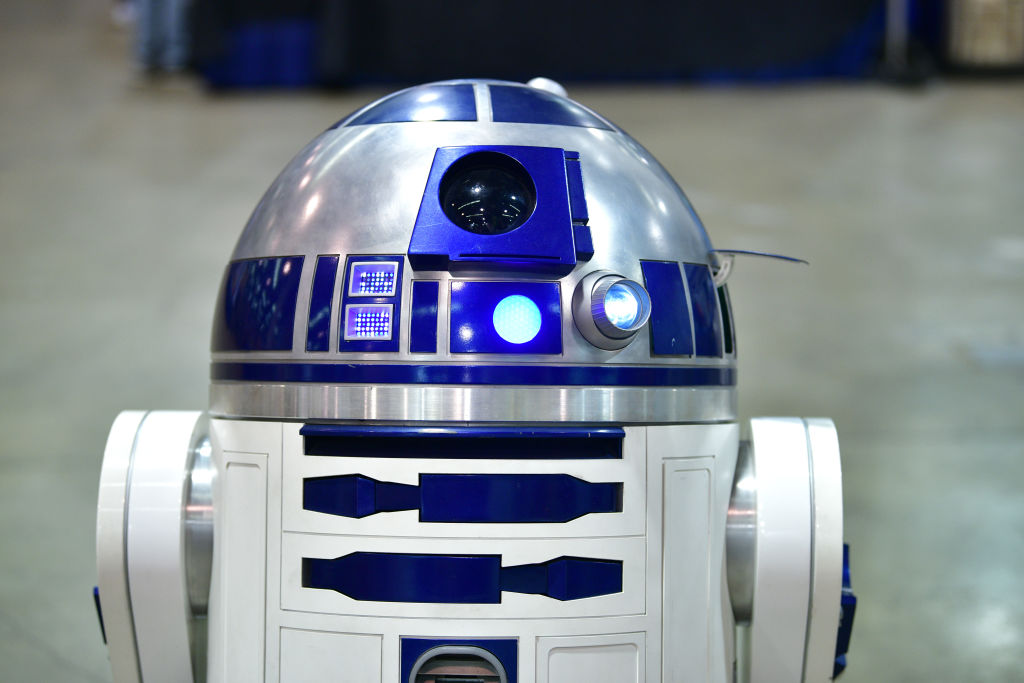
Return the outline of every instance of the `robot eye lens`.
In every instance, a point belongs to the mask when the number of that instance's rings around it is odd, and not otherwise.
[[[523,225],[536,208],[536,189],[528,172],[518,161],[506,155],[495,152],[476,152],[461,158],[449,168],[442,179],[439,192],[442,209],[448,218],[459,227],[475,234],[492,235],[507,233]]]

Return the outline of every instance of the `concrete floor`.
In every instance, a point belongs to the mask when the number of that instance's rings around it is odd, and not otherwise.
[[[1024,83],[1009,84],[942,84],[912,92],[875,85],[705,90],[666,87],[572,88],[572,95],[616,121],[657,154],[688,192],[717,246],[785,252],[811,260],[811,268],[743,260],[731,282],[739,338],[742,414],[827,415],[839,424],[845,471],[847,538],[853,548],[853,578],[860,601],[846,682],[1024,681],[1024,407]],[[209,97],[184,80],[144,85],[130,72],[125,38],[107,20],[107,1],[26,2],[0,4],[0,532],[0,677],[1,681],[109,681],[109,672],[92,605],[94,509],[102,448],[111,419],[122,408],[201,408],[206,402],[208,330],[219,276],[248,213],[279,169],[313,135],[379,92]]]

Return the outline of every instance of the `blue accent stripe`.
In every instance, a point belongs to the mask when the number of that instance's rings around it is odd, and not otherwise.
[[[339,256],[335,255],[318,256],[315,270],[311,293],[307,331],[306,351],[313,352],[323,352],[329,350],[330,327],[332,312],[333,292],[336,278]]]
[[[435,438],[510,438],[533,439],[537,438],[570,439],[622,439],[626,436],[623,428],[611,427],[603,428],[573,427],[530,427],[526,428],[504,427],[447,427],[439,426],[423,427],[380,425],[359,425],[307,424],[300,428],[300,436],[379,437],[384,436],[406,438],[428,437]]]
[[[707,265],[686,263],[684,265],[693,313],[696,355],[704,357],[723,357],[723,340],[722,325],[718,309],[718,301],[710,269]]]
[[[266,350],[287,351],[292,349],[298,288],[304,260],[302,256],[238,260],[229,264],[222,281],[213,328],[212,351],[262,351]]]
[[[690,318],[684,286],[678,263],[657,261],[640,261],[647,289],[650,295],[652,303],[650,322],[652,355],[680,355],[687,356],[693,354],[693,343]]]
[[[306,424],[300,430],[304,443],[304,454],[313,456],[385,458],[523,460],[621,459],[624,431],[620,428],[555,428],[533,427],[529,428],[457,427],[420,427]],[[357,488],[368,484],[351,484]]]
[[[211,366],[211,381],[288,382],[331,384],[438,384],[528,386],[630,386],[653,387],[731,387],[736,384],[735,369],[731,367],[646,367],[624,366],[482,365],[334,364],[314,363],[213,362]]]
[[[413,281],[412,289],[410,339],[410,353],[437,353],[437,328],[439,281]]]
[[[562,557],[536,564],[501,567],[501,555],[455,555],[355,552],[335,559],[302,558],[302,587],[333,590],[359,601],[453,604],[500,604],[502,591],[543,595],[562,601],[573,600],[622,592],[622,561],[572,557]]]

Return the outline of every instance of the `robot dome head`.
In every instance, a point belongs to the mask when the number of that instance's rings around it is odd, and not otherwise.
[[[408,88],[364,107],[319,135],[287,165],[260,201],[243,232],[224,275],[213,324],[211,412],[224,416],[324,420],[640,423],[717,421],[735,418],[735,355],[727,293],[713,281],[715,260],[706,233],[684,194],[657,161],[619,128],[583,106],[549,90],[501,81],[459,80]]]

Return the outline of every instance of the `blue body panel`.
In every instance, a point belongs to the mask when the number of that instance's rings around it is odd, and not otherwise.
[[[337,255],[318,256],[311,291],[307,330],[306,351],[313,352],[324,352],[329,350],[329,338],[334,290],[339,259]]]
[[[413,281],[412,286],[411,316],[410,331],[410,353],[437,353],[437,328],[439,281]]]
[[[686,263],[684,266],[693,314],[696,355],[704,357],[723,357],[723,339],[722,324],[718,308],[718,298],[709,267],[705,265]]]
[[[345,457],[454,459],[508,459],[512,460],[621,459],[624,431],[619,427],[529,427],[525,428],[503,427],[431,427],[336,425],[306,424],[300,430],[306,455]]]
[[[678,262],[642,261],[641,265],[647,290],[651,298],[651,315],[649,324],[650,328],[652,355],[677,355],[688,356],[693,354],[693,342],[690,318],[685,289]]]
[[[543,595],[561,601],[573,600],[622,592],[622,561],[587,558],[562,557],[537,564],[501,567],[501,555],[446,555],[399,553],[355,552],[335,559],[302,558],[302,587],[333,590],[359,601],[449,604],[500,604],[502,591]]]
[[[240,260],[229,264],[222,282],[213,328],[212,351],[285,351],[292,350],[296,303],[303,262],[303,256]]]
[[[622,511],[622,483],[590,483],[565,474],[436,474],[424,473],[419,476],[419,486],[378,481],[366,476],[353,474],[303,479],[303,509],[352,518],[361,518],[383,512],[418,510],[420,522],[457,523],[564,523],[591,513],[613,513]]]
[[[560,354],[562,350],[561,329],[561,309],[559,284],[555,282],[495,282],[453,281],[451,285],[450,334],[449,344],[451,353]],[[526,342],[517,344],[504,340],[494,327],[493,314],[498,303],[506,297],[515,295],[527,296],[539,308],[541,324],[536,336]]]

